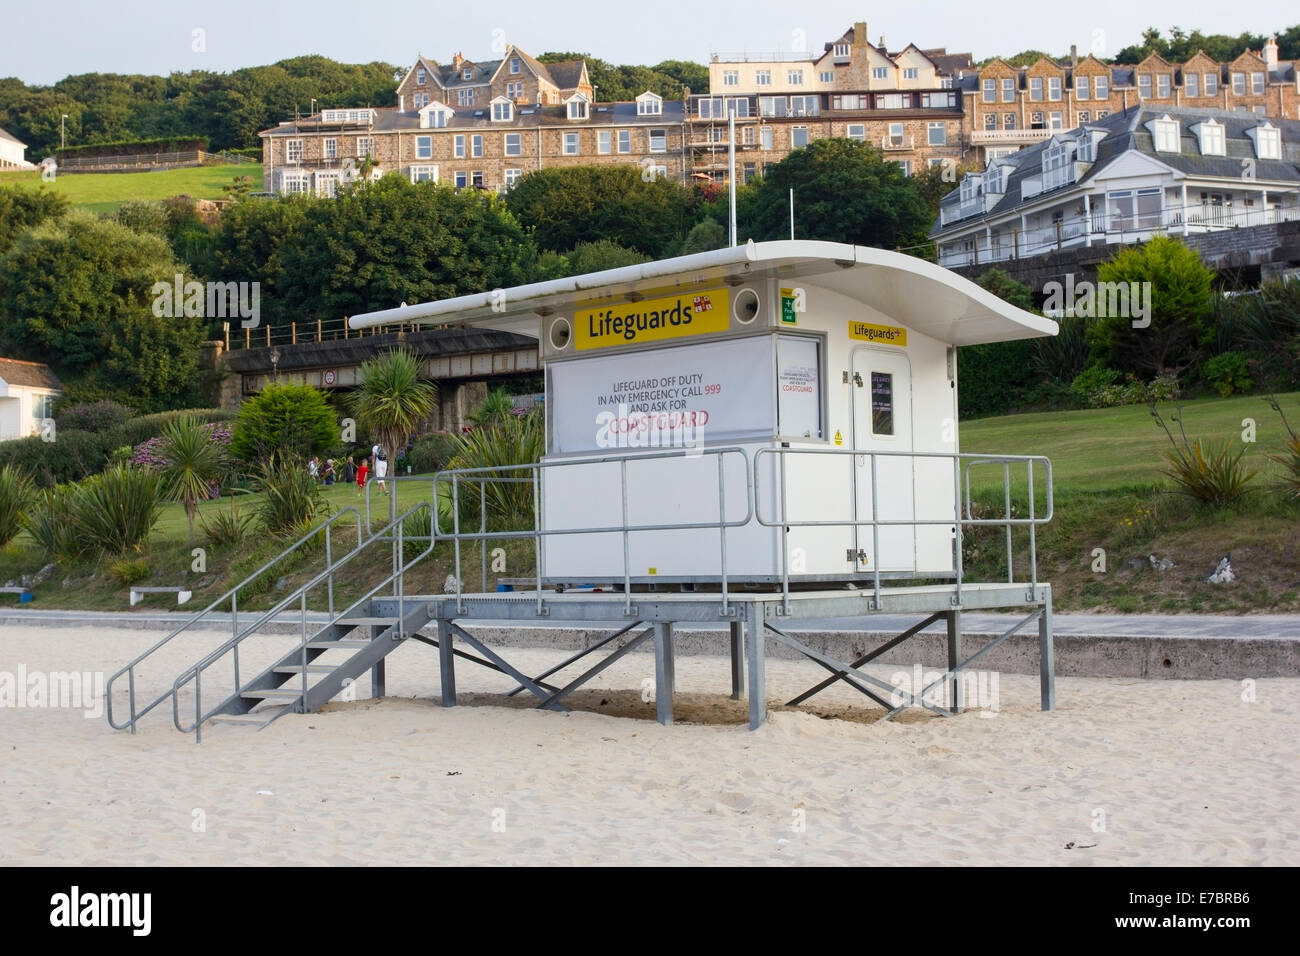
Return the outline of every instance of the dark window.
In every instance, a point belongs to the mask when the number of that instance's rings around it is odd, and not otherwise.
[[[871,372],[872,433],[876,435],[894,435],[893,389],[892,373]]]

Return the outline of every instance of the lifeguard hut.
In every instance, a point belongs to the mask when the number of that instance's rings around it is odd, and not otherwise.
[[[373,694],[383,696],[385,656],[409,641],[438,647],[442,705],[455,705],[458,659],[506,673],[550,710],[629,651],[653,641],[658,720],[672,722],[675,627],[723,627],[730,644],[732,697],[748,692],[750,727],[766,719],[766,645],[773,640],[820,664],[831,675],[790,701],[798,704],[841,679],[893,715],[914,704],[948,716],[962,710],[971,664],[1026,625],[1037,623],[1042,707],[1054,707],[1051,588],[1036,576],[1036,529],[1052,517],[1051,467],[1044,456],[964,453],[959,444],[956,348],[1056,334],[1055,323],[1009,305],[965,279],[920,258],[857,246],[807,241],[756,244],[354,316],[357,329],[425,323],[506,330],[536,337],[546,377],[546,452],[540,460],[442,472],[431,481],[430,496],[377,530],[354,508],[344,508],[113,675],[106,690],[109,725],[134,730],[141,717],[170,702],[174,726],[198,737],[209,720],[265,726],[282,714],[316,710],[369,670]],[[541,675],[524,674],[469,627],[500,621],[566,623],[608,632]],[[161,648],[229,606],[231,633],[151,701],[137,701],[136,677]],[[898,688],[862,668],[933,625],[946,628],[947,669],[924,687]],[[239,613],[241,593],[323,537],[324,566],[265,611]],[[883,632],[880,615],[905,616],[912,624],[853,660],[839,660],[800,637],[798,623],[815,621],[818,629]],[[506,538],[531,540],[537,567],[521,591],[494,592],[488,583],[486,549]],[[259,672],[241,668],[239,651],[292,608],[300,620],[299,644]],[[525,528],[487,527],[483,509],[461,508],[503,481],[533,498],[533,518]],[[973,528],[1006,542],[1005,580],[966,580],[962,537]],[[1011,626],[974,653],[963,655],[961,615],[975,609],[1021,609]],[[443,545],[455,557],[455,593],[410,594],[421,563]],[[335,583],[387,552],[393,571],[345,609],[335,611]],[[435,525],[412,557],[405,522],[422,511]],[[331,549],[332,529],[356,522],[355,548]],[[466,591],[467,554],[478,549],[479,590]],[[309,598],[329,607],[327,623],[307,625]],[[595,654],[605,655],[575,675],[569,670]],[[990,482],[1002,507],[989,507]],[[451,498],[450,521],[438,506]]]
[[[1050,590],[1030,567],[1030,582],[962,582],[961,525],[995,523],[1007,528],[1038,525],[1051,518],[1050,463],[1034,456],[962,455],[959,451],[956,348],[1056,334],[1056,323],[1005,303],[962,277],[918,258],[870,248],[814,241],[780,241],[746,245],[603,272],[354,316],[357,328],[416,322],[505,330],[537,337],[546,380],[546,455],[510,477],[535,483],[537,526],[517,532],[536,541],[538,562],[531,600],[461,593],[440,603],[440,622],[527,615],[578,620],[656,620],[667,633],[656,636],[670,675],[672,621],[733,620],[733,657],[738,658],[742,619],[749,616],[751,670],[761,677],[761,631],[792,641],[769,623],[773,617],[843,617],[894,610],[923,611],[949,620],[952,668],[958,669],[959,613],[964,608],[1031,604],[1044,627],[1044,660],[1050,662]],[[969,513],[969,472],[989,464],[1028,484],[1030,515],[981,520]],[[491,470],[440,475],[458,501],[504,473]],[[503,535],[445,528],[438,532],[460,546]],[[767,626],[753,618],[754,605],[769,605]],[[761,721],[762,703],[751,695],[751,720]],[[444,628],[446,639],[470,636],[456,625]],[[1034,500],[1045,493],[1047,506],[1034,514]]]

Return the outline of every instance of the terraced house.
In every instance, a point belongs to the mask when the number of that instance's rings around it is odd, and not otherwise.
[[[1154,53],[1136,66],[1108,65],[1089,55],[1081,59],[1075,54],[1065,63],[1043,58],[1028,67],[1012,67],[997,58],[963,81],[964,114],[969,120],[969,141],[975,152],[970,161],[981,165],[1067,130],[1101,120],[1130,107],[1179,107],[1247,112],[1276,119],[1300,119],[1300,74],[1294,61],[1279,61],[1276,39],[1271,37],[1260,52],[1246,51],[1229,63],[1219,63],[1200,51],[1187,62],[1173,65]]]
[[[1143,103],[1067,130],[1053,131],[1045,141],[990,161],[984,172],[965,175],[958,188],[942,199],[939,218],[932,231],[942,266],[958,267],[1025,257],[1068,247],[1135,242],[1160,234],[1177,236],[1300,220],[1300,121],[1275,119],[1250,111],[1177,107]]]
[[[867,40],[867,25],[861,22],[816,53],[743,56],[717,55],[710,61],[710,94],[690,97],[689,142],[693,171],[722,181],[726,177],[728,111],[737,111],[737,172],[746,178],[816,138],[840,136],[872,143],[909,173],[946,160],[976,166],[1136,105],[1224,109],[1280,119],[1300,118],[1300,71],[1294,61],[1279,61],[1276,39],[1269,39],[1260,52],[1248,51],[1223,64],[1200,52],[1185,63],[1171,65],[1155,54],[1136,66],[1107,65],[1091,55],[1059,61],[1044,57],[1029,66],[1013,67],[998,58],[976,68],[970,55],[908,45],[899,51],[889,52],[883,37],[874,45]]]
[[[689,144],[693,172],[721,181],[727,179],[728,113],[736,112],[738,176],[746,180],[816,138],[844,137],[873,144],[909,173],[946,159],[959,163],[968,148],[963,122],[960,78],[975,69],[970,54],[950,54],[944,49],[921,49],[912,44],[890,53],[882,36],[876,45],[868,42],[866,22],[859,22],[818,53],[740,56],[715,55],[710,62],[710,93],[689,97]]]
[[[512,45],[501,59],[472,62],[457,53],[447,66],[420,55],[398,85],[396,109],[324,109],[304,120],[289,121],[262,132],[265,181],[272,192],[332,196],[340,183],[364,172],[375,178],[394,171],[418,181],[444,182],[458,187],[504,191],[529,171],[552,166],[612,163],[637,164],[648,174],[685,181],[683,103],[646,91],[631,102],[598,103],[583,60],[544,64]]]

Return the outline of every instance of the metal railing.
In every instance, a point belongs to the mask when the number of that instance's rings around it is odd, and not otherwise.
[[[433,534],[405,537],[404,522],[422,510],[431,509],[430,503],[422,501],[403,512],[393,521],[358,545],[335,564],[331,564],[263,614],[251,625],[233,636],[176,677],[168,694],[173,700],[173,725],[182,733],[194,733],[197,741],[201,740],[201,729],[204,722],[219,713],[233,700],[241,696],[245,688],[239,679],[238,652],[240,644],[296,601],[299,605],[302,696],[304,701],[308,690],[307,633],[307,594],[323,582],[330,581],[331,601],[328,628],[365,604],[381,590],[391,584],[398,603],[398,633],[405,638],[406,601],[404,577],[406,572],[431,554],[436,542]],[[382,541],[393,542],[393,571],[336,616],[332,610],[332,576],[373,544]],[[234,661],[234,690],[206,714],[202,708],[201,685],[203,673],[228,654]],[[182,726],[180,711],[180,691],[192,681],[194,685],[194,724],[188,727]],[[403,546],[406,540],[429,541],[428,546],[410,562],[405,559]],[[431,510],[430,527],[435,527]]]
[[[357,541],[361,541],[361,514],[356,508],[347,507],[338,511],[245,578],[224,594],[109,677],[105,690],[106,714],[110,726],[117,730],[130,729],[134,734],[137,721],[173,694],[174,689],[165,692],[142,709],[136,707],[135,668],[180,634],[191,629],[226,602],[230,601],[232,636],[239,633],[238,592],[243,589],[323,532],[325,537],[326,571],[328,586],[328,607],[332,617],[334,597],[334,577],[333,548],[331,532],[334,524],[350,513],[355,517]],[[113,684],[125,674],[128,680],[129,720],[119,725],[113,718]],[[235,671],[238,676],[238,659],[236,655]]]
[[[1017,227],[1008,228],[1013,220],[996,223],[992,235],[983,232],[961,237],[937,238],[940,266],[957,267],[1019,259],[1084,244],[1090,239],[1095,243],[1121,243],[1162,231],[1170,235],[1194,234],[1274,224],[1300,219],[1300,206],[1239,207],[1209,203],[1190,203],[1185,207],[1178,205],[1151,212],[1116,213],[1095,209],[1088,215],[1074,215],[1043,226],[1021,229]],[[942,226],[983,211],[983,195],[966,203],[945,208],[941,214]]]
[[[747,453],[740,447],[719,448],[556,460],[529,464],[441,471],[434,476],[434,501],[439,499],[438,486],[443,483],[450,484],[451,534],[444,534],[440,525],[435,525],[435,540],[451,540],[454,550],[457,609],[464,611],[461,542],[481,541],[481,550],[488,540],[532,539],[534,543],[537,610],[539,614],[545,614],[542,593],[544,566],[541,539],[550,536],[584,534],[620,534],[622,539],[625,610],[631,612],[630,535],[636,532],[703,530],[718,529],[720,540],[722,614],[730,611],[727,569],[726,529],[742,527],[750,522],[755,512]],[[628,524],[628,462],[663,459],[714,457],[717,463],[718,521]],[[615,463],[619,468],[622,522],[618,525],[571,528],[543,528],[540,484],[543,471]],[[495,482],[532,484],[534,525],[530,530],[488,530],[486,524],[486,487]],[[726,519],[726,481],[724,473],[725,459],[731,456],[739,456],[745,468],[746,511],[743,519]],[[462,484],[479,485],[480,526],[477,532],[462,532],[460,528],[460,488]],[[504,473],[525,472],[528,477],[509,477]]]
[[[754,453],[753,498],[761,504],[754,515],[758,523],[770,527],[870,527],[872,531],[872,554],[873,604],[877,605],[881,587],[879,528],[884,527],[946,526],[955,528],[955,584],[954,603],[960,606],[963,580],[962,526],[1006,526],[1008,582],[1012,582],[1012,526],[1028,526],[1032,590],[1037,588],[1036,551],[1036,526],[1050,522],[1054,513],[1051,461],[1042,456],[998,455],[972,453],[886,452],[846,448],[760,448]],[[796,521],[789,518],[786,460],[792,456],[829,456],[846,458],[851,469],[850,482],[856,498],[857,469],[862,466],[858,459],[869,458],[871,499],[871,516],[866,518]],[[954,495],[952,516],[928,519],[915,518],[889,519],[880,517],[878,459],[952,461]],[[971,510],[970,471],[973,466],[1003,463],[1005,512],[1001,518],[976,519]],[[1015,463],[1026,464],[1030,514],[1025,518],[1013,518],[1011,511],[1010,466]],[[765,517],[762,512],[762,460],[766,455],[777,458],[775,500],[779,503],[780,515]],[[1041,463],[1045,472],[1046,515],[1035,516],[1034,463]],[[781,576],[783,607],[789,607],[789,549],[783,546]]]

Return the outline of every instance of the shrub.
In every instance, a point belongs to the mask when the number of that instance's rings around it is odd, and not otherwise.
[[[213,548],[233,548],[242,544],[250,532],[255,516],[251,514],[242,514],[232,498],[230,509],[226,510],[218,510],[201,519],[200,524],[206,543]]]
[[[59,431],[83,431],[97,434],[114,429],[118,429],[135,416],[135,411],[130,407],[111,400],[101,400],[93,403],[73,405],[60,409],[56,417],[56,424]]]
[[[259,469],[255,486],[262,495],[255,513],[261,525],[268,533],[281,537],[290,536],[325,511],[327,506],[317,482],[301,464],[291,458],[276,455]]]
[[[169,500],[181,502],[187,515],[189,539],[193,540],[195,515],[199,501],[212,497],[213,487],[219,489],[221,477],[225,470],[225,443],[212,440],[211,435],[225,426],[213,423],[201,426],[196,419],[186,417],[169,423],[164,431],[162,452],[166,462],[161,472],[164,496]]]
[[[67,521],[71,533],[89,551],[110,555],[119,555],[138,548],[149,536],[159,515],[162,499],[160,477],[153,472],[119,465],[86,479],[72,489],[68,501]]]
[[[72,486],[60,485],[55,487],[40,489],[25,516],[25,528],[37,544],[46,559],[59,560],[75,560],[85,553],[87,546],[72,532],[68,515]]]
[[[234,414],[226,409],[182,409],[158,413],[132,418],[122,426],[125,439],[117,444],[139,445],[153,438],[160,437],[168,424],[179,419],[189,417],[205,423],[214,422],[228,422],[235,418]]]
[[[1124,383],[1107,386],[1093,393],[1087,405],[1091,408],[1099,408],[1138,404],[1153,401],[1166,401],[1175,399],[1179,393],[1177,378],[1171,372],[1156,377],[1151,383],[1142,383],[1129,374]]]
[[[248,463],[264,463],[274,456],[302,461],[339,441],[339,428],[334,412],[320,391],[310,386],[293,384],[270,384],[258,395],[245,402],[236,417],[231,445],[231,453]]]
[[[504,389],[495,389],[488,392],[485,398],[469,416],[469,420],[476,426],[481,427],[500,421],[511,415],[514,410],[513,399]]]
[[[428,539],[432,533],[432,516],[429,509],[423,509],[403,519],[402,526],[403,541],[402,556],[403,563],[407,563],[415,559],[429,547]],[[422,538],[427,540],[418,540]]]
[[[142,559],[129,559],[116,562],[110,566],[110,573],[116,583],[121,587],[126,588],[148,577],[150,570],[147,562]]]
[[[1113,369],[1100,366],[1093,366],[1085,369],[1073,379],[1070,385],[1070,394],[1079,404],[1085,407],[1090,407],[1095,394],[1104,388],[1114,385],[1120,378],[1120,373]]]
[[[1269,282],[1261,286],[1258,294],[1238,297],[1233,303],[1237,308],[1237,325],[1240,345],[1246,349],[1258,365],[1258,377],[1272,388],[1287,389],[1300,385],[1300,281]]]
[[[1176,403],[1176,412],[1172,417],[1179,425],[1180,437],[1176,440],[1159,411],[1155,401],[1150,401],[1151,414],[1160,428],[1165,431],[1172,447],[1162,453],[1169,467],[1160,471],[1175,482],[1178,492],[1204,504],[1216,506],[1230,505],[1245,494],[1249,483],[1257,472],[1246,470],[1241,461],[1246,449],[1244,443],[1234,454],[1230,441],[1216,442],[1189,441],[1184,429],[1181,403]]]
[[[1207,361],[1202,367],[1202,373],[1208,384],[1218,392],[1221,397],[1227,397],[1233,394],[1248,391],[1253,387],[1253,381],[1249,374],[1247,356],[1240,352],[1228,351],[1215,356]]]
[[[459,446],[455,433],[438,432],[418,437],[406,457],[406,463],[411,466],[413,473],[420,474],[434,473],[446,467]]]
[[[1059,330],[1057,336],[1044,336],[1030,341],[1029,352],[1030,367],[1035,374],[1050,381],[1071,383],[1085,370],[1088,357],[1088,346],[1085,320],[1079,316],[1064,316],[1057,319]]]
[[[453,469],[474,468],[493,468],[498,470],[487,473],[485,500],[489,526],[496,529],[519,530],[532,527],[534,494],[532,481],[490,481],[495,477],[514,479],[531,479],[533,471],[500,467],[538,462],[545,449],[544,429],[540,409],[521,416],[511,416],[487,428],[475,429],[457,437],[457,452],[448,466]],[[480,495],[478,484],[461,483],[460,500],[463,527],[467,519],[477,524]]]
[[[80,480],[102,470],[113,450],[122,444],[120,430],[113,430],[99,434],[76,430],[59,430],[56,426],[55,441],[46,441],[40,437],[31,437],[0,442],[0,466],[11,465],[23,471],[41,485],[47,487]]]
[[[24,516],[32,499],[32,481],[25,473],[11,465],[5,465],[0,470],[0,547],[7,545],[24,527]]]

